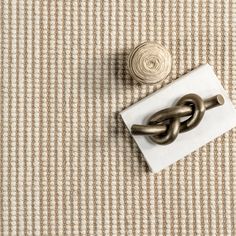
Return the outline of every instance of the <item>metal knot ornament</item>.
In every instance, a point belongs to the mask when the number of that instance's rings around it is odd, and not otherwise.
[[[217,95],[204,100],[196,94],[187,94],[178,100],[175,106],[159,111],[152,115],[148,120],[147,125],[138,125],[136,124],[131,127],[132,134],[137,135],[146,135],[150,136],[151,140],[158,144],[165,145],[173,142],[177,137],[179,133],[188,131],[192,129],[198,125],[201,121],[204,115],[205,111],[224,104],[224,99],[222,95]]]

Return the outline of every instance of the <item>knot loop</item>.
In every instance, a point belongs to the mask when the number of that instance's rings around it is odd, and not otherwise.
[[[174,141],[177,137],[179,133],[188,131],[192,129],[198,125],[201,121],[205,113],[206,109],[210,109],[217,106],[224,104],[224,99],[221,95],[217,95],[208,99],[204,101],[201,97],[196,94],[187,94],[178,100],[175,106],[170,108],[164,109],[153,114],[149,119],[147,125],[133,125],[131,128],[131,132],[136,135],[140,134],[145,135],[149,135],[152,140],[153,141],[158,144],[168,144]]]

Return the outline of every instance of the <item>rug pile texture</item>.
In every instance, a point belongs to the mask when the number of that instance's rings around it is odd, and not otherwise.
[[[2,0],[0,11],[0,84],[1,110],[0,129],[1,138],[0,153],[0,235],[136,235],[236,235],[236,129],[231,131],[158,174],[151,174],[136,145],[131,138],[119,115],[120,111],[161,87],[160,85],[150,86],[140,85],[131,79],[127,69],[127,57],[133,47],[144,41],[157,41],[169,49],[173,60],[172,71],[165,83],[170,83],[181,75],[205,63],[211,64],[233,102],[236,106],[236,2],[232,0],[178,0],[160,1],[150,0],[145,1],[131,0],[79,0],[75,1],[49,0]]]

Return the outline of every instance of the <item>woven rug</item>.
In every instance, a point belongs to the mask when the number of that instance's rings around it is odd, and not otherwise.
[[[47,0],[3,0],[0,5],[1,35],[0,65],[1,75],[1,154],[0,161],[1,173],[0,229],[2,235],[139,235],[236,235],[236,130],[231,131],[158,174],[152,174],[148,169],[137,147],[131,138],[119,115],[120,111],[149,94],[159,89],[159,85],[151,86],[139,85],[131,79],[127,69],[127,57],[131,49],[139,43],[146,41],[156,41],[166,46],[172,54],[173,67],[167,83],[176,79],[181,75],[204,63],[210,63],[236,106],[236,2],[232,0],[172,0],[166,1],[110,0],[81,0],[75,1]]]

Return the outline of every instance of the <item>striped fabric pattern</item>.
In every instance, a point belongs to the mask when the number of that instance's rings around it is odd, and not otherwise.
[[[158,41],[170,50],[173,61],[172,71],[166,82],[168,83],[203,63],[211,63],[233,102],[236,106],[236,2],[232,0],[149,0],[145,1],[137,0],[2,0],[0,10],[0,76],[0,99],[1,105],[0,132],[1,136],[0,149],[0,235],[141,235],[236,235],[236,130],[231,131],[158,174],[152,174],[148,169],[137,147],[131,138],[119,115],[120,111],[158,89],[159,85],[152,86],[140,85],[132,80],[127,70],[127,59],[130,49],[143,41]]]

